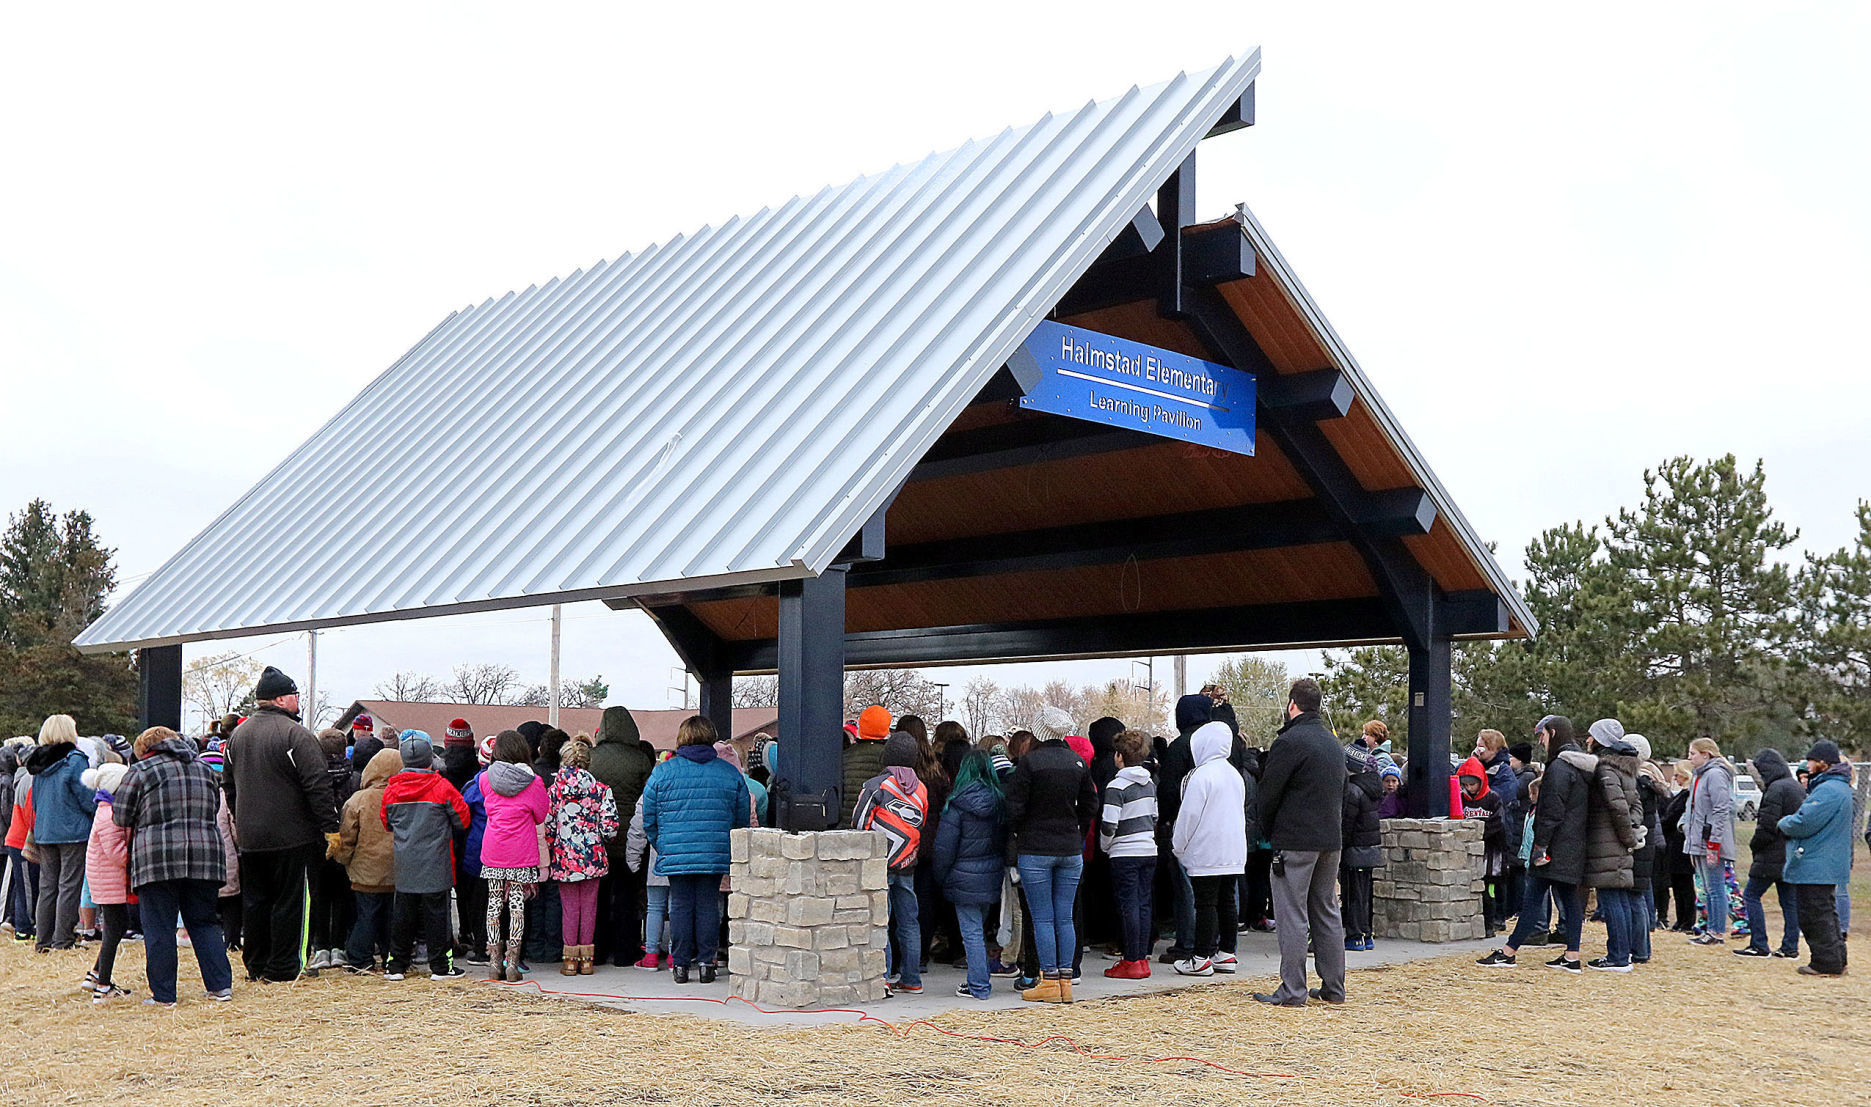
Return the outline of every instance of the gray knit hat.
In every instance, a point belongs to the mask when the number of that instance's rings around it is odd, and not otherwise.
[[[894,731],[889,736],[884,745],[884,763],[886,767],[897,766],[915,768],[920,760],[920,748],[914,736],[904,731]]]
[[[431,767],[433,758],[433,745],[427,733],[419,730],[410,730],[403,735],[399,744],[399,751],[406,769],[427,769]]]
[[[1611,751],[1621,753],[1636,753],[1635,749],[1627,742],[1624,729],[1620,721],[1614,718],[1596,720],[1588,729],[1589,735],[1600,745]]]
[[[1040,740],[1062,740],[1072,733],[1073,723],[1071,715],[1059,707],[1049,705],[1042,708],[1033,728]]]

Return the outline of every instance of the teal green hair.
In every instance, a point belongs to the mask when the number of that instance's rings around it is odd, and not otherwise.
[[[957,770],[945,807],[953,803],[954,799],[970,785],[979,782],[988,788],[993,796],[997,809],[1004,804],[1004,790],[988,753],[972,750],[962,761]]]

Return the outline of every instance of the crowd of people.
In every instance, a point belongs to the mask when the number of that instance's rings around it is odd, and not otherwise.
[[[441,737],[377,727],[367,715],[316,734],[302,725],[294,682],[272,667],[259,677],[252,714],[219,720],[197,739],[155,726],[134,740],[81,738],[65,714],[0,747],[0,808],[8,856],[2,914],[14,940],[48,951],[95,939],[98,955],[82,984],[99,1004],[132,996],[115,971],[121,942],[142,939],[150,1005],[177,1003],[177,930],[186,931],[210,1000],[231,1000],[233,951],[253,984],[333,971],[458,978],[479,963],[490,980],[521,981],[533,962],[559,962],[561,975],[591,975],[601,963],[671,972],[675,983],[713,984],[725,963],[731,831],[769,823],[768,784],[784,777],[777,741],[737,747],[700,715],[682,722],[673,752],[643,742],[627,708],[607,708],[595,737],[533,723],[479,737],[457,718]],[[1279,1007],[1345,1002],[1345,952],[1374,949],[1374,881],[1385,860],[1381,821],[1404,814],[1406,759],[1393,756],[1384,724],[1370,721],[1344,746],[1322,716],[1319,685],[1302,679],[1290,686],[1283,726],[1267,750],[1247,746],[1219,686],[1177,701],[1173,739],[1100,717],[1083,730],[1059,707],[1043,707],[1031,728],[971,739],[962,726],[868,707],[846,728],[840,827],[879,831],[888,843],[889,993],[917,994],[931,962],[965,965],[957,996],[985,1000],[1003,978],[1027,1001],[1070,1003],[1088,948],[1108,956],[1107,978],[1146,979],[1154,962],[1188,978],[1236,973],[1239,932],[1276,932],[1281,984],[1252,998]],[[1811,955],[1801,974],[1843,975],[1853,828],[1851,766],[1830,741],[1813,743],[1797,773],[1778,750],[1758,751],[1752,765],[1764,785],[1744,888],[1735,875],[1734,765],[1704,736],[1668,771],[1614,719],[1597,720],[1581,738],[1568,718],[1547,716],[1523,744],[1484,729],[1450,779],[1450,816],[1482,822],[1485,927],[1512,932],[1480,965],[1514,967],[1527,946],[1561,945],[1552,968],[1625,972],[1650,960],[1651,932],[1670,923],[1704,947],[1746,937],[1736,956],[1796,958],[1802,933]],[[1608,935],[1604,954],[1586,963],[1580,947],[1589,898]],[[1773,889],[1785,920],[1779,944],[1769,944],[1762,901]]]

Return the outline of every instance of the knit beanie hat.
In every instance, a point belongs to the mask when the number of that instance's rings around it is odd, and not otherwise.
[[[1069,713],[1057,706],[1047,705],[1041,709],[1034,725],[1035,734],[1041,741],[1052,740],[1062,740],[1069,735],[1073,728],[1073,720]]]
[[[421,730],[410,730],[404,734],[398,748],[406,769],[430,769],[433,759],[433,745],[428,735]]]
[[[489,733],[482,738],[477,749],[477,758],[481,765],[485,766],[491,763],[493,755],[493,749],[497,734]]]
[[[1614,718],[1596,720],[1588,729],[1588,733],[1599,745],[1615,752],[1634,752],[1625,739],[1625,732],[1620,721]]]
[[[1634,749],[1640,759],[1647,761],[1652,757],[1652,748],[1648,738],[1640,734],[1625,734],[1625,742]]]
[[[374,719],[368,714],[359,714],[354,719],[351,725],[352,732],[371,732],[374,727]]]
[[[81,781],[85,787],[106,793],[114,793],[128,772],[128,766],[118,763],[107,763],[95,769],[88,769],[81,774]]]
[[[275,700],[285,696],[297,694],[298,690],[293,680],[279,669],[268,665],[263,671],[255,687],[254,696],[257,701]]]
[[[866,740],[884,740],[890,736],[891,715],[889,711],[880,705],[872,705],[867,707],[860,713],[858,721],[858,738]]]
[[[906,732],[898,731],[890,734],[885,742],[884,753],[884,763],[886,767],[897,766],[914,768],[920,761],[920,749],[914,737]]]
[[[450,723],[445,732],[444,747],[472,747],[474,734],[466,719],[456,718]]]
[[[1837,765],[1841,763],[1842,759],[1839,747],[1836,743],[1830,740],[1821,740],[1814,743],[1805,756],[1808,761],[1815,760],[1824,762],[1829,765]]]
[[[1507,751],[1512,757],[1518,760],[1523,764],[1530,764],[1533,759],[1533,745],[1529,742],[1520,742],[1508,746]]]

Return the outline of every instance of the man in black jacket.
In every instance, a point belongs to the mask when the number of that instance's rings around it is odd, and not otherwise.
[[[1310,994],[1336,1005],[1346,1001],[1344,933],[1336,887],[1342,843],[1342,815],[1346,775],[1344,751],[1320,718],[1321,692],[1317,682],[1301,678],[1290,687],[1286,722],[1265,757],[1260,787],[1260,818],[1275,852],[1272,878],[1281,960],[1281,986],[1272,994],[1255,993],[1254,999],[1277,1006],[1304,1007],[1308,998],[1306,961],[1309,928],[1321,986]]]
[[[244,912],[243,957],[250,981],[288,982],[298,978],[308,964],[306,917],[309,876],[326,854],[328,837],[337,834],[339,821],[324,753],[313,733],[300,724],[298,690],[290,677],[269,665],[254,688],[258,710],[234,730],[225,747],[223,781],[240,848],[240,872]]]
[[[1518,950],[1537,927],[1540,902],[1549,889],[1558,907],[1565,951],[1547,966],[1577,973],[1582,972],[1579,954],[1583,917],[1580,887],[1585,875],[1588,820],[1593,778],[1559,754],[1579,749],[1573,724],[1565,716],[1545,716],[1536,728],[1535,737],[1547,746],[1547,765],[1534,815],[1533,838],[1526,890],[1518,920],[1507,944],[1476,962],[1487,967],[1514,967]]]
[[[1779,819],[1798,810],[1806,796],[1779,750],[1768,748],[1758,752],[1752,762],[1764,789],[1758,808],[1755,833],[1750,843],[1752,858],[1743,895],[1750,932],[1750,945],[1733,951],[1738,956],[1797,958],[1799,928],[1795,889],[1783,879],[1787,839],[1778,830]],[[1770,886],[1775,889],[1783,915],[1783,939],[1777,952],[1769,949],[1763,897]]]

